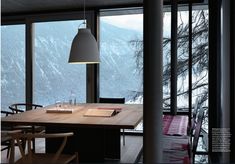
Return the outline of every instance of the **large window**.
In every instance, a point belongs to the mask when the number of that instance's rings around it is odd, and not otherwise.
[[[189,22],[188,14],[189,16],[188,8],[184,6],[185,7],[178,7],[177,28],[177,107],[178,111],[188,111],[188,83],[189,85],[188,78],[188,61],[189,57],[188,46],[189,40],[188,33],[189,35],[188,26]],[[163,107],[166,111],[171,109],[171,72],[171,41],[172,43],[171,36],[171,12],[165,12],[164,14],[164,18],[163,25],[164,23],[163,32],[163,101]],[[171,10],[168,8],[166,8],[166,10]]]
[[[101,56],[100,71],[100,97],[125,97],[126,103],[142,103],[143,99],[143,77],[142,73],[143,67],[143,53],[138,50],[142,50],[143,32],[143,14],[132,14],[130,15],[124,15],[104,16],[100,17],[100,52]]]
[[[193,10],[192,15],[192,64],[193,69],[192,72],[192,104],[195,104],[196,100],[201,98],[203,106],[207,106],[208,90],[208,11],[205,6],[199,7],[198,6]],[[188,111],[188,94],[189,86],[188,88],[189,80],[188,82],[189,70],[189,65],[188,67],[189,59],[189,17],[188,19],[189,12],[187,7],[178,7],[178,14],[177,45],[177,106],[179,111]],[[164,31],[163,50],[163,62],[164,66],[163,79],[163,86],[164,108],[170,107],[170,77],[171,73],[170,60],[170,46],[171,42],[170,33],[170,25],[164,27],[165,33]],[[166,12],[164,16],[169,19],[164,19],[164,26],[166,23],[170,19],[170,14],[168,17]],[[169,30],[165,30],[166,27]]]
[[[78,20],[79,21],[67,21],[51,22],[35,23],[35,51],[34,84],[34,102],[39,104],[46,105],[55,103],[57,101],[64,101],[68,102],[71,96],[75,97],[77,102],[86,102],[86,65],[72,64],[68,64],[69,55],[72,41],[74,37],[77,33],[82,21]]]
[[[1,26],[1,109],[3,110],[7,110],[9,105],[15,103],[25,102],[25,25],[10,25],[8,26]]]

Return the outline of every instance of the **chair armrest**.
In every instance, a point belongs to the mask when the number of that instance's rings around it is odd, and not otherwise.
[[[24,137],[35,138],[53,138],[66,137],[73,136],[74,133],[73,132],[69,132],[67,133],[49,133],[51,134],[43,133],[33,133],[23,134]]]
[[[42,108],[44,106],[36,104],[32,104],[33,107],[34,105],[34,109],[38,108]]]
[[[21,113],[25,111],[23,110],[17,109],[10,106],[9,105],[9,109],[11,109],[13,113]]]
[[[9,135],[19,134],[23,131],[21,130],[11,130],[9,131],[3,131],[5,132]]]
[[[8,111],[2,111],[1,109],[1,113],[7,115],[5,116],[12,115],[15,113]]]

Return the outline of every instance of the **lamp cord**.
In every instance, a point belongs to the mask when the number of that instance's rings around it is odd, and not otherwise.
[[[87,27],[85,16],[85,0],[83,2],[83,9],[84,7],[83,14],[83,21],[80,25],[79,23],[78,30],[82,24],[83,26],[84,24],[85,28],[87,28],[86,25]]]
[[[83,5],[84,4],[83,8],[84,6],[84,21],[83,23],[85,26],[86,29],[86,25],[85,12],[85,0],[84,1]]]

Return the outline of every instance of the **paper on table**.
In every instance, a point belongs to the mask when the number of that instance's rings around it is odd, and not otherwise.
[[[116,113],[117,115],[117,111],[115,109],[111,109],[107,110],[108,109],[94,108],[90,108],[92,109],[88,109],[84,115],[85,116],[101,117],[110,117],[115,115]]]
[[[73,111],[73,109],[69,108],[63,108],[55,109],[57,108],[52,108],[50,109],[46,109],[46,113],[72,113]]]
[[[110,107],[101,107],[97,108],[97,109],[101,110],[99,109],[104,110],[110,110],[121,111],[122,109],[123,108]]]

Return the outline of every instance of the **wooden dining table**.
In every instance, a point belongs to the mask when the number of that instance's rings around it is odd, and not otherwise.
[[[19,125],[32,125],[45,126],[46,133],[51,133],[66,132],[70,131],[74,132],[74,136],[68,139],[66,146],[63,153],[69,153],[78,152],[80,161],[91,162],[104,161],[105,158],[120,159],[120,129],[134,129],[143,118],[143,105],[135,104],[118,104],[86,103],[83,104],[70,105],[68,104],[54,105],[50,105],[40,109],[32,110],[6,117],[1,120],[2,125],[8,125],[12,126]],[[91,110],[115,110],[115,114],[110,116],[100,116],[92,115],[90,116],[86,113]],[[57,149],[57,145],[62,141],[56,140],[46,139],[46,153],[55,152]]]

